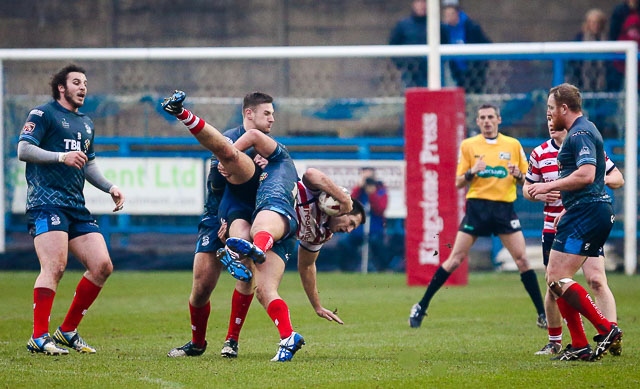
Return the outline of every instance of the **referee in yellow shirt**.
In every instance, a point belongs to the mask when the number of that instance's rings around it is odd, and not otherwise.
[[[472,246],[480,236],[497,235],[514,260],[520,272],[521,280],[537,311],[537,327],[546,328],[547,324],[542,296],[535,271],[531,269],[525,253],[525,242],[520,223],[513,206],[516,199],[516,185],[523,185],[525,172],[528,166],[527,158],[521,145],[517,139],[498,133],[501,120],[499,108],[490,104],[485,104],[478,107],[476,121],[480,130],[480,134],[464,140],[460,147],[455,184],[457,188],[469,186],[466,198],[466,212],[459,228],[451,254],[439,267],[430,282],[421,300],[412,307],[409,319],[410,327],[419,328],[432,298],[467,256]]]

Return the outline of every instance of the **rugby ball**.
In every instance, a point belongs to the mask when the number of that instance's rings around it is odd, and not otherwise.
[[[334,198],[325,192],[321,192],[318,198],[318,205],[321,211],[325,213],[330,216],[335,216],[339,214],[340,210],[340,203]],[[341,189],[346,193],[349,193],[345,187]]]

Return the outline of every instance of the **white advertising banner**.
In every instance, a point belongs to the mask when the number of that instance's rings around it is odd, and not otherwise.
[[[207,161],[199,158],[98,158],[97,163],[100,169],[109,180],[122,189],[126,197],[125,207],[123,213],[135,215],[199,215],[203,212],[205,179],[204,168]],[[17,161],[13,165],[12,174],[13,190],[11,200],[11,209],[13,213],[24,213],[26,201],[26,181],[24,176],[25,164]],[[94,214],[110,214],[115,207],[110,195],[97,189],[86,181],[84,190],[87,208]]]
[[[97,162],[104,175],[112,182],[120,187],[126,195],[126,201],[123,213],[134,215],[199,215],[203,211],[206,175],[209,161],[197,158],[106,158],[99,158]],[[405,161],[392,160],[295,160],[299,178],[309,166],[322,171],[338,184],[350,190],[360,183],[360,168],[365,167],[372,167],[376,169],[376,177],[387,186],[389,202],[385,215],[388,218],[406,218],[405,189]],[[12,180],[11,212],[24,214],[26,198],[26,182],[24,176],[25,164],[14,159],[11,170]],[[85,186],[86,207],[94,214],[111,214],[114,206],[110,196],[94,187],[87,182]]]

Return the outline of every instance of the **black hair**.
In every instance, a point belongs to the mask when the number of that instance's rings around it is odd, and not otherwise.
[[[259,105],[269,103],[273,103],[273,97],[265,93],[261,92],[253,92],[246,95],[243,100],[242,110],[244,114],[244,110],[248,108],[254,110]]]
[[[349,212],[349,215],[361,215],[362,220],[361,221],[361,225],[364,225],[366,222],[366,214],[364,206],[361,201],[352,197],[352,201],[353,207],[351,212]]]
[[[60,70],[52,76],[50,84],[51,88],[52,96],[56,101],[60,98],[60,92],[57,86],[62,85],[66,87],[67,78],[69,73],[76,72],[86,74],[85,69],[77,65],[73,64],[69,64]]]

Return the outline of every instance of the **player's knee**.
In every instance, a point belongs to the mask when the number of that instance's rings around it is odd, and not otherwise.
[[[556,281],[552,281],[548,283],[549,290],[559,297],[562,296],[563,292],[563,286],[569,283],[573,283],[573,280],[569,278],[563,278]]]
[[[111,275],[113,271],[113,265],[110,259],[107,257],[95,265],[90,268],[89,271],[96,280],[104,282]]]
[[[606,284],[606,281],[601,277],[592,277],[587,279],[587,283],[590,289],[594,291],[598,291],[604,288]]]

